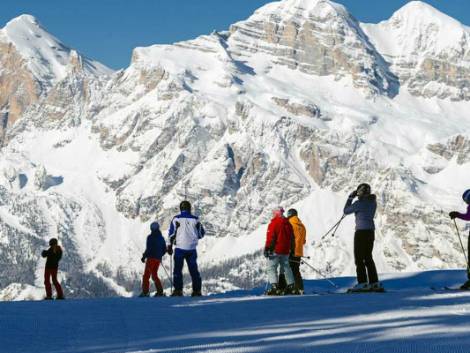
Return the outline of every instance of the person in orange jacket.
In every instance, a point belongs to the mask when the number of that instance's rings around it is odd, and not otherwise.
[[[301,258],[304,256],[304,246],[306,243],[306,228],[298,217],[298,213],[296,209],[289,209],[287,213],[287,217],[293,229],[295,245],[292,250],[290,256],[289,263],[294,276],[295,284],[294,294],[303,294],[304,290],[303,280],[300,271]]]

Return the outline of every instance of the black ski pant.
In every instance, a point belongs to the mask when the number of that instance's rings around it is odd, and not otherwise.
[[[289,263],[294,276],[295,285],[295,289],[298,290],[304,290],[303,280],[300,271],[301,257],[290,256]]]
[[[296,290],[304,290],[304,286],[302,277],[300,271],[301,257],[298,257],[290,256],[289,260],[289,264],[294,276],[294,285]],[[287,285],[284,273],[280,273],[279,278],[278,287],[283,290],[286,289]]]
[[[470,233],[469,231],[468,239],[467,248],[468,246],[467,253],[467,260],[469,259],[470,255]],[[470,281],[470,269],[467,263],[467,277]]]
[[[357,279],[358,283],[373,283],[378,282],[378,277],[376,267],[372,255],[375,237],[374,230],[358,230],[355,232],[354,243],[354,251]]]

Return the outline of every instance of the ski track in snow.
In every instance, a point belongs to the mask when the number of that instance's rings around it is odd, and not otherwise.
[[[313,295],[281,297],[260,297],[261,288],[246,292],[242,291],[202,298],[120,298],[47,302],[0,302],[0,347],[2,352],[144,352],[148,353],[165,352],[411,352],[468,352],[470,348],[470,321],[468,315],[470,311],[470,292],[436,292],[429,289],[431,285],[455,285],[463,280],[465,271],[433,271],[419,273],[384,276],[388,293],[345,295]],[[306,282],[306,292],[329,290],[328,283],[317,280]],[[354,282],[353,278],[344,277],[333,279],[342,290]]]

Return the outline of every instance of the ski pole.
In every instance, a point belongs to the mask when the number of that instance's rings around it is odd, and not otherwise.
[[[465,251],[463,243],[461,239],[460,232],[457,225],[455,218],[454,220],[454,224],[460,244],[462,249],[463,255],[464,255],[467,267],[467,273],[469,269],[470,268],[467,255]]]
[[[170,283],[170,288],[174,287],[173,286],[173,284],[168,272],[162,262],[161,264],[163,269],[166,275],[168,280]]]
[[[320,275],[320,276],[334,287],[338,289],[339,287],[333,282],[329,279],[321,272],[305,261],[303,260],[299,261],[301,262],[297,261],[291,261],[289,262],[295,263],[304,264],[308,266],[315,272]]]
[[[333,238],[342,221],[346,216],[347,215],[343,214],[340,220],[331,228],[321,237],[321,240],[323,240],[331,233],[332,237],[333,235]]]
[[[171,280],[171,289],[170,293],[173,294],[174,283],[173,280],[173,257],[174,256],[170,255],[170,264]]]

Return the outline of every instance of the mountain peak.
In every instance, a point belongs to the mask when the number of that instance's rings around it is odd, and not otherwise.
[[[37,20],[33,15],[27,14],[23,14],[19,16],[14,18],[7,23],[6,27],[20,24],[21,25],[32,25],[39,26],[39,22]]]
[[[411,19],[416,22],[425,23],[433,23],[450,26],[456,26],[461,27],[463,26],[460,22],[446,14],[440,11],[434,7],[429,4],[422,1],[411,1],[402,7],[394,13],[390,19],[390,21],[398,21],[409,20]]]
[[[19,55],[24,59],[34,76],[44,82],[49,82],[53,83],[61,80],[69,73],[68,69],[71,58],[71,53],[72,49],[63,44],[61,41],[47,31],[34,16],[28,14],[24,14],[9,21],[6,25],[0,32],[0,40],[14,45]],[[112,71],[100,63],[85,58],[86,65],[84,65],[87,72],[95,75],[108,74]]]
[[[283,18],[302,17],[309,17],[312,13],[317,17],[324,18],[339,15],[349,17],[350,15],[346,8],[344,6],[328,0],[285,0],[281,1],[270,3],[262,7],[255,12],[255,15],[277,15]]]

